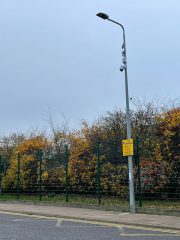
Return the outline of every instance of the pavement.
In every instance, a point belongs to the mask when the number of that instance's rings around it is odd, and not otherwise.
[[[85,220],[93,222],[98,222],[111,223],[128,225],[137,226],[157,228],[165,229],[169,229],[180,230],[180,217],[159,215],[141,214],[133,214],[121,212],[109,211],[91,209],[79,208],[68,207],[52,206],[46,206],[36,205],[21,203],[10,203],[0,202],[0,212],[18,213],[30,215],[36,215],[40,216],[53,217],[67,219],[72,219]]]

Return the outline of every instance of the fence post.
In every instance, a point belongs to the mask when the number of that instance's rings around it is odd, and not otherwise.
[[[139,207],[142,207],[142,193],[141,189],[142,191],[141,186],[141,168],[140,164],[139,151],[139,139],[140,138],[136,137],[136,155],[137,167],[138,183],[138,193],[139,203]]]
[[[2,189],[2,180],[5,175],[6,168],[6,164],[1,155],[0,156],[0,160],[1,164],[0,169],[0,194],[2,195],[3,194]]]
[[[20,153],[18,153],[17,158],[17,200],[19,200],[20,193],[19,190],[20,176]]]
[[[66,194],[66,204],[69,200],[69,191],[68,193],[69,184],[68,177],[69,179],[68,172],[68,164],[69,160],[68,151],[68,147],[66,144],[65,149],[65,154],[66,168],[66,184],[65,188]]]
[[[0,154],[0,196],[2,193],[2,178],[3,170],[2,161],[2,157]]]
[[[39,165],[39,201],[41,201],[42,197],[42,151],[38,151],[38,155]]]
[[[98,203],[100,206],[101,202],[101,164],[100,157],[100,153],[99,140],[97,143],[97,153],[96,151],[98,166]]]

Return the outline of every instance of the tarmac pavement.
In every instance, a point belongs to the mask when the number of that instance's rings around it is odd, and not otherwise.
[[[21,203],[14,203],[0,202],[0,211],[3,212],[17,213],[21,213],[29,215],[34,215],[60,218],[71,219],[85,220],[89,221],[109,223],[122,224],[126,225],[139,226],[157,228],[169,229],[180,230],[180,217],[170,216],[159,215],[141,214],[133,214],[121,212],[109,211],[91,209],[79,208],[68,207],[52,206],[45,206],[29,204]]]

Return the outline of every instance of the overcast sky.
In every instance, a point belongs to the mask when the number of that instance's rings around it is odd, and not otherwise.
[[[96,17],[96,13],[101,11],[109,14],[111,18],[123,24],[126,31],[129,85],[130,97],[146,98],[150,100],[155,99],[172,99],[180,97],[180,0],[174,0],[94,0],[0,0],[0,80],[1,84],[0,91],[0,135],[18,131],[26,132],[31,128],[38,128],[42,129],[48,127],[49,108],[53,119],[60,126],[64,115],[71,128],[79,128],[82,119],[92,122],[109,110],[113,111],[117,107],[125,108],[124,74],[119,71],[121,60],[122,30],[116,25]]]

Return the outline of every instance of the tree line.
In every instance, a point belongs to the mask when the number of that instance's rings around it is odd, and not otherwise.
[[[38,190],[39,174],[39,163],[37,155],[40,151],[43,153],[42,172],[43,192],[49,192],[60,193],[65,191],[66,180],[66,164],[65,147],[68,146],[68,181],[69,191],[76,193],[96,193],[97,189],[98,163],[97,165],[97,144],[99,144],[100,150],[101,174],[101,179],[100,186],[102,193],[118,195],[124,197],[128,197],[128,168],[127,159],[122,157],[122,150],[121,141],[126,138],[126,116],[125,111],[118,109],[112,112],[108,112],[97,121],[90,125],[86,122],[82,122],[81,129],[74,131],[67,131],[67,129],[56,129],[51,121],[52,134],[48,135],[42,132],[35,132],[28,135],[13,133],[8,136],[2,136],[0,139],[0,172],[1,190],[6,191],[15,191],[17,186],[17,173],[18,165],[17,156],[20,155],[20,189],[25,192],[34,192]],[[139,140],[139,147],[141,171],[142,192],[144,196],[151,197],[157,196],[161,198],[173,198],[175,199],[180,197],[180,158],[179,154],[180,146],[180,108],[176,106],[167,107],[159,110],[154,103],[148,103],[144,104],[138,103],[131,114],[132,137]],[[136,167],[136,163],[134,163],[135,186],[137,180]]]

